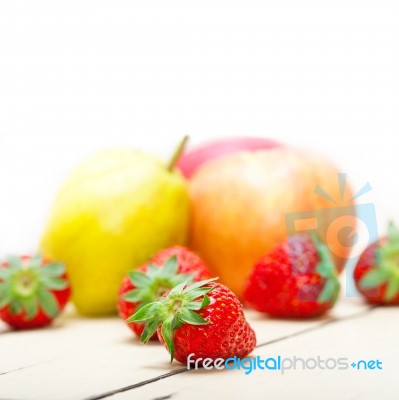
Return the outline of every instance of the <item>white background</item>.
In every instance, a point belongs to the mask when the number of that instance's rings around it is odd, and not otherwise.
[[[101,0],[35,1],[0,0],[0,254],[16,251],[29,251],[35,248],[52,199],[62,179],[78,161],[98,148],[117,145],[137,147],[166,156],[183,134],[190,134],[193,143],[220,136],[243,135],[265,136],[324,153],[350,175],[356,189],[369,180],[374,190],[363,199],[375,202],[381,229],[389,216],[399,220],[399,163],[397,155],[399,139],[399,5],[397,1],[342,0],[180,1],[105,1]]]

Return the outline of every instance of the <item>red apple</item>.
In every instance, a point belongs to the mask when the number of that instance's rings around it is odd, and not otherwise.
[[[234,138],[228,138],[215,140],[192,149],[186,153],[183,154],[177,164],[178,167],[186,178],[190,178],[197,170],[200,166],[210,160],[226,155],[245,150],[254,150],[274,148],[280,146],[279,143],[271,139],[254,137],[236,137]]]
[[[342,235],[346,230],[354,228],[355,218],[346,207],[353,205],[351,189],[347,186],[343,193],[337,178],[338,169],[325,158],[308,152],[286,147],[280,147],[267,150],[243,151],[207,161],[189,181],[192,213],[190,231],[190,245],[208,264],[215,276],[219,276],[222,282],[231,288],[237,295],[241,296],[245,280],[257,260],[291,233],[287,229],[287,218],[294,216],[296,231],[315,229],[323,234],[322,240],[327,241],[339,269],[341,269],[351,248],[342,243]],[[314,192],[318,185],[329,195],[323,195]]]

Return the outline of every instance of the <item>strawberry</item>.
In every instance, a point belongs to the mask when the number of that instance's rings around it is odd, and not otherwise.
[[[313,238],[303,234],[296,234],[287,239],[258,261],[247,280],[244,295],[245,303],[257,310],[273,316],[280,317],[305,318],[319,316],[332,307],[336,301],[340,288],[335,267],[328,248],[315,237]]]
[[[9,325],[16,329],[24,329],[37,328],[50,324],[55,317],[63,310],[70,296],[71,290],[65,272],[65,268],[63,264],[43,259],[41,256],[21,256],[19,257],[13,256],[8,258],[0,266],[0,318]]]
[[[178,263],[178,274],[193,274],[193,281],[198,281],[208,279],[211,277],[211,273],[205,263],[197,254],[190,250],[182,246],[173,246],[162,250],[155,254],[151,261],[151,263],[157,266],[161,266],[172,257],[176,256]]]
[[[399,305],[399,230],[395,227],[393,223],[390,223],[388,229],[388,236],[381,238],[367,247],[360,256],[358,261],[354,270],[354,279],[357,288],[367,301],[374,304]]]
[[[180,283],[193,280],[197,281],[210,278],[210,273],[207,267],[201,259],[197,255],[186,248],[179,246],[175,246],[162,250],[155,255],[149,264],[144,264],[123,279],[119,292],[118,309],[120,317],[125,320],[141,307],[148,303],[156,300],[164,293]],[[140,338],[145,325],[136,323],[128,323],[129,328]],[[155,334],[152,339],[157,341],[157,337]]]
[[[226,359],[235,356],[242,358],[248,355],[254,348],[256,344],[256,335],[246,320],[242,306],[236,295],[224,285],[213,282],[216,278],[188,284],[183,283],[175,287],[157,301],[147,304],[134,314],[129,320],[135,322],[147,322],[140,341],[146,343],[156,331],[159,339],[170,353],[171,361],[174,359],[182,363],[186,363],[189,356],[192,361],[198,360],[201,365],[201,359],[208,358],[214,360],[218,358]]]

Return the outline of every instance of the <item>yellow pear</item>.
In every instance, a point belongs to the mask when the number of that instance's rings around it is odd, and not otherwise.
[[[113,149],[99,152],[88,159],[75,169],[62,187],[55,200],[40,246],[45,257],[61,261],[66,264],[72,288],[72,300],[80,313],[88,315],[102,315],[115,312],[118,288],[123,277],[130,270],[140,265],[160,249],[175,244],[185,243],[189,214],[189,197],[185,180],[178,171],[174,170],[173,165],[178,156],[176,154],[169,167],[153,156],[129,149]]]

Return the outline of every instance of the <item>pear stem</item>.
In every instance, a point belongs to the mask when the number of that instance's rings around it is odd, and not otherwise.
[[[184,150],[189,139],[189,136],[185,135],[183,138],[180,142],[177,148],[173,154],[167,166],[167,170],[171,172],[172,172],[177,162],[181,156]]]

